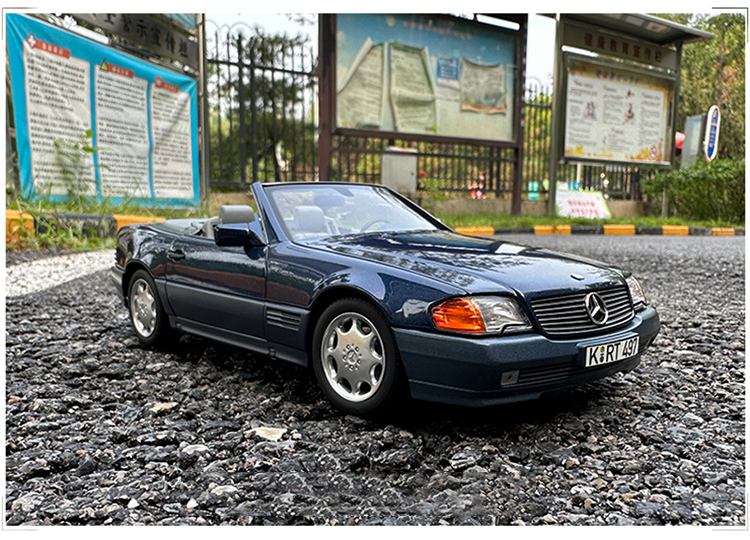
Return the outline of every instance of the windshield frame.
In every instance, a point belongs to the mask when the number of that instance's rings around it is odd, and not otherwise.
[[[350,188],[354,187],[358,188],[365,187],[378,190],[386,190],[409,210],[432,225],[436,230],[447,231],[452,231],[452,229],[408,198],[386,186],[376,184],[340,182],[283,182],[281,183],[257,183],[252,187],[257,188],[256,201],[266,210],[265,214],[279,241],[288,241],[305,245],[313,241],[295,240],[284,224],[270,192],[275,189],[294,188],[300,189],[338,186]],[[338,236],[349,236],[357,234],[386,234],[393,231],[370,231],[363,233],[352,233]],[[334,237],[330,236],[320,236],[320,239]],[[400,231],[403,233],[412,231]],[[414,229],[415,231],[425,229]]]

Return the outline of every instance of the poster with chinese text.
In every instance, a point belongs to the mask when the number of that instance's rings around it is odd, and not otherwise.
[[[567,68],[566,120],[564,138],[564,156],[571,159],[579,158],[595,160],[669,165],[672,147],[670,121],[674,84],[672,80],[659,76],[569,57]]]
[[[197,85],[195,80],[24,15],[9,14],[7,19],[9,60],[16,127],[22,197],[26,200],[61,200],[71,194],[107,199],[114,204],[132,202],[145,206],[193,206],[199,204],[197,124]]]
[[[338,128],[366,128],[380,131],[410,133],[495,141],[514,141],[514,110],[508,105],[513,103],[514,95],[516,37],[513,32],[472,22],[427,15],[387,14],[337,14],[336,19],[336,120]],[[382,112],[377,108],[380,103],[380,80],[384,81],[383,87]]]

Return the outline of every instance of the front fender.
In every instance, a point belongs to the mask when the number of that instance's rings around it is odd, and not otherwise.
[[[444,298],[465,293],[463,289],[383,264],[285,242],[272,246],[269,252],[269,268],[267,290],[267,301],[289,304],[309,310],[324,296],[341,297],[331,292],[355,291],[378,306],[392,326],[420,329],[434,329],[427,308],[433,303]]]

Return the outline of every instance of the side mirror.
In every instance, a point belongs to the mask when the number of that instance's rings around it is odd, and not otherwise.
[[[232,224],[222,224],[215,227],[215,232],[214,237],[216,245],[221,246],[254,247],[264,245],[264,243],[256,233],[250,229],[250,223],[234,223]]]

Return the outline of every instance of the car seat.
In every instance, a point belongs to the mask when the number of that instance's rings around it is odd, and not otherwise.
[[[297,233],[301,233],[306,236],[310,234],[336,235],[340,234],[339,230],[335,222],[332,218],[326,217],[322,209],[317,206],[296,206],[293,211],[295,229]]]
[[[215,237],[214,232],[214,227],[221,224],[248,223],[255,221],[255,214],[252,208],[246,205],[223,205],[220,209],[219,216],[211,218],[205,221],[202,227],[203,235],[212,239]]]

